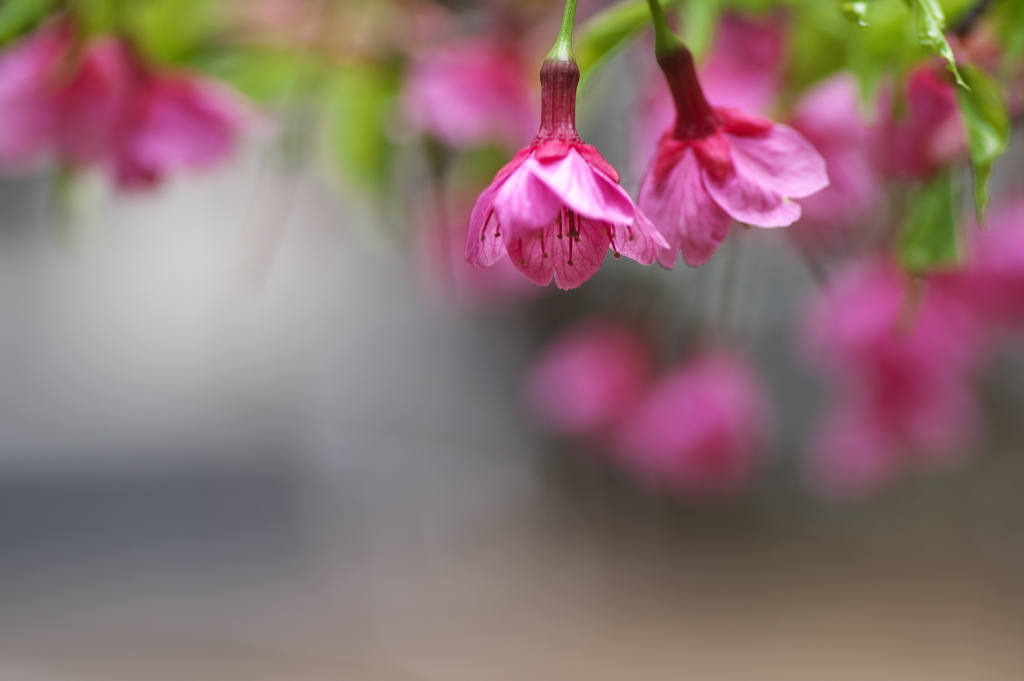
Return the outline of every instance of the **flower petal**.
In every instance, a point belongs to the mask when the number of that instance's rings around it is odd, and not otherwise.
[[[799,219],[801,212],[800,206],[791,200],[764,186],[756,180],[740,172],[738,165],[735,170],[720,178],[716,178],[702,168],[700,173],[704,188],[720,207],[738,221],[761,227],[778,227],[787,226]]]
[[[641,210],[637,209],[634,223],[630,225],[611,226],[611,238],[612,246],[616,253],[626,256],[644,265],[652,264],[658,256],[659,251],[670,249],[669,243],[660,233],[652,222]]]
[[[818,192],[829,184],[825,161],[815,148],[797,131],[785,125],[775,124],[767,133],[757,136],[736,135],[725,133],[731,144],[733,161],[737,172],[769,190],[790,198],[802,198]]]
[[[539,163],[532,156],[507,176],[505,180],[498,186],[493,202],[494,210],[498,221],[508,238],[532,236],[532,232],[550,225],[559,215],[563,207],[563,203],[534,172]]]
[[[719,245],[726,237],[731,218],[711,197],[701,181],[701,173],[695,153],[687,148],[676,165],[660,183],[649,172],[641,185],[639,201],[640,206],[666,238],[671,251],[681,250],[688,265],[699,266],[709,261]],[[659,256],[658,260],[664,266],[670,268],[675,265],[676,257],[673,253],[671,257]]]
[[[551,255],[556,285],[561,289],[566,290],[578,287],[597,272],[606,256],[611,239],[609,235],[609,225],[577,216],[578,224],[572,235],[567,232],[559,239],[558,229],[553,227],[545,231],[547,250]]]
[[[465,259],[471,264],[479,268],[489,267],[499,260],[506,252],[505,244],[501,235],[498,221],[493,208],[494,197],[499,188],[492,184],[481,193],[472,211],[465,249]]]
[[[524,164],[571,210],[590,219],[613,224],[631,224],[634,218],[635,206],[627,193],[614,181],[585,160],[576,149],[570,149],[563,157],[556,160],[541,162],[531,159]]]
[[[536,284],[544,286],[550,283],[553,270],[548,245],[545,241],[546,233],[551,230],[542,231],[538,230],[531,234],[517,236],[508,240],[507,245],[508,254],[514,266]]]

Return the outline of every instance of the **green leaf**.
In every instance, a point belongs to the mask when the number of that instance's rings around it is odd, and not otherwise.
[[[839,8],[842,14],[850,21],[860,26],[865,27],[868,25],[865,18],[867,11],[871,5],[873,0],[839,0]]]
[[[689,0],[680,7],[681,37],[696,59],[703,57],[712,46],[717,30],[721,9],[719,0]]]
[[[905,0],[910,9],[919,42],[945,60],[949,69],[954,76],[958,84],[966,87],[957,66],[952,49],[945,36],[946,21],[944,12],[937,0]]]
[[[588,20],[578,29],[574,49],[575,56],[584,79],[588,79],[611,56],[624,46],[645,27],[650,23],[650,17],[647,0],[626,0],[610,6],[599,12]],[[661,1],[665,7],[677,4],[680,0]]]
[[[4,0],[0,5],[0,46],[16,38],[43,19],[47,12],[51,10],[56,3],[56,0]]]
[[[904,268],[913,273],[922,273],[939,268],[953,266],[961,261],[962,249],[957,226],[952,175],[946,170],[926,184],[912,197],[899,244],[899,258]]]
[[[958,101],[967,129],[969,153],[974,180],[974,197],[979,223],[983,222],[984,211],[988,201],[988,183],[994,162],[1008,149],[1011,131],[1011,123],[1006,103],[998,85],[987,73],[976,67],[966,64],[962,69],[962,74],[970,90],[958,88]]]
[[[334,144],[342,169],[350,179],[365,186],[380,189],[389,181],[393,148],[386,126],[400,82],[395,69],[380,65],[360,65],[345,69],[336,76],[331,86],[332,102],[331,115]]]

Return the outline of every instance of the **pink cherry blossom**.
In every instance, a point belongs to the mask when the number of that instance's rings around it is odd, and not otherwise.
[[[119,186],[123,188],[143,188],[155,185],[167,174],[181,170],[207,167],[225,158],[234,150],[248,114],[245,104],[237,95],[215,81],[187,74],[145,71],[139,74],[129,100],[123,109],[114,149],[112,171]]]
[[[553,280],[560,289],[576,288],[596,273],[609,249],[645,264],[652,264],[659,249],[669,245],[618,183],[618,175],[595,148],[581,141],[575,129],[575,94],[580,74],[575,62],[547,60],[541,69],[542,107],[540,130],[531,145],[517,153],[480,195],[471,215],[465,254],[468,261],[479,267],[490,267],[507,253],[515,267],[540,286]]]
[[[495,40],[466,39],[423,52],[414,58],[408,74],[404,97],[404,109],[415,127],[454,147],[478,146],[490,143],[500,143],[516,148],[528,141],[537,124],[532,82],[523,56],[516,45]]]
[[[819,250],[831,250],[839,245],[844,236],[867,220],[877,208],[882,195],[881,179],[873,164],[870,152],[871,130],[860,116],[858,84],[851,75],[843,73],[832,77],[806,93],[797,105],[791,124],[800,133],[821,153],[827,164],[830,182],[829,186],[801,201],[802,216],[789,233],[806,246]]]
[[[807,464],[812,479],[824,492],[842,497],[866,493],[923,464],[950,462],[963,454],[976,430],[976,409],[970,389],[970,376],[984,354],[986,335],[950,280],[912,282],[893,262],[879,259],[852,264],[810,302],[802,333],[807,353],[825,373],[838,396],[813,438]]]
[[[672,371],[656,384],[618,430],[616,440],[620,463],[652,486],[701,498],[718,498],[736,494],[751,483],[760,465],[768,433],[768,404],[758,376],[745,357],[721,351],[699,354]]]
[[[722,16],[711,49],[699,69],[701,83],[708,98],[719,106],[765,114],[775,100],[780,86],[784,53],[784,23],[777,17],[758,19],[727,13]],[[637,118],[633,133],[634,166],[640,174],[656,151],[662,132],[674,122],[675,109],[670,91],[661,72],[653,66],[643,78],[644,85],[636,108]],[[649,49],[645,49],[643,65],[650,64]]]
[[[646,387],[651,366],[651,358],[648,346],[638,334],[622,324],[609,319],[597,318],[575,324],[555,338],[538,356],[529,370],[524,391],[528,408],[544,426],[564,436],[588,436],[608,432],[634,407]]]
[[[829,185],[824,160],[806,139],[790,127],[732,109],[711,107],[704,96],[689,51],[684,48],[659,58],[676,106],[676,121],[662,136],[658,149],[640,188],[639,203],[671,244],[659,253],[659,262],[666,267],[674,267],[680,249],[687,264],[697,266],[707,263],[725,237],[732,219],[762,227],[780,227],[794,223],[801,215],[800,206],[791,199],[809,196]]]
[[[877,165],[887,176],[920,179],[928,178],[940,168],[964,152],[966,141],[966,134],[956,101],[955,86],[942,67],[928,63],[917,67],[910,74],[905,85],[903,106],[897,111],[893,104],[891,95],[880,97],[880,124],[874,149]]]
[[[77,49],[76,44],[81,39],[70,21],[63,20],[45,26],[0,57],[0,162],[10,166],[24,165],[45,155],[56,155],[61,161],[77,165],[95,162],[108,151],[124,97],[128,71],[120,51],[112,41],[100,41]]]

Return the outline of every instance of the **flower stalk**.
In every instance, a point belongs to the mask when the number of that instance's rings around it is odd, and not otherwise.
[[[561,24],[555,44],[546,57],[546,61],[574,62],[575,60],[572,48],[572,43],[573,31],[575,20],[577,0],[566,0]]]

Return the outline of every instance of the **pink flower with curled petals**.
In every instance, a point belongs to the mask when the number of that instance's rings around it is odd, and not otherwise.
[[[414,58],[408,74],[404,95],[404,107],[414,126],[420,131],[431,134],[452,147],[477,146],[492,143],[500,143],[515,148],[528,141],[537,124],[534,97],[523,56],[515,45],[479,39],[451,43],[420,54]]]
[[[561,334],[541,351],[529,371],[524,392],[528,407],[538,420],[551,430],[565,436],[588,436],[608,432],[634,407],[646,387],[652,363],[649,347],[638,334],[620,323],[606,319],[593,319],[576,324]]]
[[[618,175],[596,149],[581,140],[575,128],[575,96],[580,73],[574,61],[550,60],[545,61],[541,70],[542,108],[540,129],[530,146],[520,151],[481,194],[471,214],[465,254],[470,264],[488,268],[507,253],[515,267],[540,286],[553,280],[563,290],[576,288],[596,273],[609,250],[649,265],[657,258],[658,249],[669,245],[618,183]]]
[[[246,105],[239,95],[213,80],[179,73],[150,72],[137,65],[136,82],[122,112],[112,155],[111,170],[118,185],[126,189],[147,188],[159,183],[166,174],[182,170],[208,167],[226,158],[236,147],[239,135],[249,115]]]
[[[800,206],[791,199],[809,196],[829,185],[824,160],[806,139],[790,127],[732,109],[711,107],[703,94],[689,50],[681,48],[658,58],[670,89],[676,109],[676,122],[665,132],[640,189],[639,204],[671,243],[657,257],[664,267],[674,267],[680,250],[688,266],[700,266],[708,261],[725,238],[732,219],[762,227],[780,227],[794,223],[801,215]]]
[[[704,499],[712,499],[733,496],[751,483],[759,467],[768,435],[768,404],[759,378],[747,360],[741,356],[716,350],[696,356],[671,372],[655,385],[617,431],[616,444],[620,463],[652,486]]]
[[[829,495],[847,497],[865,494],[919,467],[957,461],[977,431],[977,410],[968,382],[984,351],[988,337],[958,289],[958,281],[937,276],[925,282],[912,283],[896,264],[883,259],[852,264],[810,302],[802,331],[806,350],[815,363],[824,370],[838,396],[813,438],[806,463],[813,483]]]

